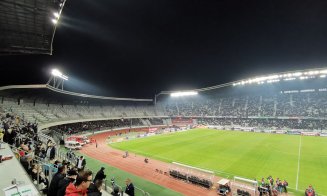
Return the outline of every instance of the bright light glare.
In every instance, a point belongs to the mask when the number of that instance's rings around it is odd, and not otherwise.
[[[53,13],[56,18],[58,19],[60,15],[59,14],[58,12],[55,12]]]
[[[55,69],[53,69],[51,73],[52,73],[53,76],[63,78],[61,79],[68,80],[68,76],[62,74],[59,70]]]
[[[51,20],[53,24],[57,24],[58,20],[54,19]]]
[[[279,75],[270,75],[251,78],[234,83],[233,82],[233,86],[243,85],[247,84],[258,83],[256,84],[272,83],[282,81],[289,81],[298,79],[302,80],[316,78],[316,77],[320,77],[322,78],[327,77],[327,69],[321,70],[323,69],[319,70],[311,70],[304,72],[283,73]]]
[[[171,95],[171,97],[189,96],[196,95],[199,93],[195,91],[185,91],[183,92],[177,92],[169,94]]]

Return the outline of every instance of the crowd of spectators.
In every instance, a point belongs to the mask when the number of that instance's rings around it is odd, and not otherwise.
[[[274,180],[272,176],[270,176],[266,178],[262,178],[260,182],[259,181],[258,189],[260,196],[265,194],[266,196],[267,194],[270,196],[276,196],[279,194],[283,193],[287,193],[288,182],[286,180],[282,180],[278,178],[276,178],[275,182]]]
[[[32,124],[27,122],[18,115],[14,114],[14,113],[2,110],[0,113],[1,124],[0,127],[0,131],[2,134],[1,138],[3,142],[8,143],[16,155],[19,159],[23,167],[30,176],[33,182],[39,185],[38,187],[42,192],[47,192],[49,184],[49,170],[54,171],[52,170],[56,168],[52,165],[43,164],[47,161],[52,161],[55,157],[55,145],[50,140],[46,143],[40,142],[37,132],[37,124]]]
[[[307,93],[279,93],[268,95],[246,95],[222,97],[209,97],[205,98],[204,96],[198,97],[176,99],[163,102],[166,114],[169,116],[204,116],[239,117],[261,116],[264,117],[317,117],[315,118],[327,117],[327,92],[309,92]]]
[[[231,128],[244,127],[268,129],[291,129],[312,130],[325,130],[327,127],[327,120],[316,120],[310,119],[312,120],[306,119],[271,119],[245,118],[199,118],[198,120],[198,124],[205,125],[214,125],[228,128],[229,129]]]
[[[51,129],[61,133],[64,133],[69,135],[79,133],[85,131],[96,131],[106,129],[111,129],[125,127],[138,126],[142,126],[143,124],[141,120],[136,118],[134,119],[125,119],[120,119],[106,120],[98,121],[80,122],[76,123],[61,125],[52,127]]]
[[[163,124],[163,119],[157,118],[149,118],[149,120],[152,126],[153,125],[163,125],[164,123]]]
[[[86,162],[83,156],[77,158],[73,151],[68,151],[67,154],[66,159],[60,160],[56,157],[57,153],[56,145],[51,139],[43,143],[39,138],[37,132],[37,124],[32,124],[25,121],[18,115],[0,109],[0,142],[4,142],[9,144],[15,154],[19,159],[23,167],[39,191],[48,196],[70,196],[77,195],[100,196],[102,195],[101,190],[106,177],[103,167],[97,172],[94,179],[93,178],[92,172],[86,169]],[[125,193],[129,193],[130,195],[134,195],[134,187],[130,179],[127,179]],[[121,126],[130,125],[131,121],[122,119],[104,125],[116,125]],[[122,190],[114,184],[112,195],[120,196]],[[87,126],[97,127],[99,124],[94,125],[91,123],[87,123]],[[134,122],[140,123],[140,120],[136,119]]]

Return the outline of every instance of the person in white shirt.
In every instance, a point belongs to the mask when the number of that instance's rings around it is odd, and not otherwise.
[[[86,161],[83,156],[80,156],[79,160],[78,158],[77,160],[77,164],[76,165],[78,169],[78,171],[83,171],[86,164]]]

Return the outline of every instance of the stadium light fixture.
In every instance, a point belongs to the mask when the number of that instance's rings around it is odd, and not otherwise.
[[[58,70],[57,69],[53,69],[51,73],[53,76],[58,77],[64,80],[68,80],[68,76],[67,76],[63,74]]]
[[[191,96],[196,95],[199,93],[195,91],[183,91],[181,92],[175,92],[170,94],[171,97],[176,97],[187,96]]]
[[[325,75],[327,76],[327,69],[313,69],[311,70],[305,70],[293,72],[289,72],[279,73],[274,75],[258,76],[260,77],[251,78],[244,80],[240,80],[236,82],[233,83],[233,86],[243,85],[256,83],[257,84],[273,83],[281,81],[290,81],[298,79],[301,80],[310,79],[319,77],[324,78],[324,74]]]
[[[53,19],[51,20],[53,24],[57,24],[58,22],[58,20],[57,19]]]
[[[57,20],[58,19],[59,19],[60,16],[58,12],[54,12],[53,14]]]
[[[61,86],[61,90],[63,90],[64,85],[64,81],[67,81],[68,80],[68,76],[67,76],[63,74],[57,69],[52,69],[51,73],[51,77],[49,79],[47,83],[47,85],[49,85],[57,89]]]

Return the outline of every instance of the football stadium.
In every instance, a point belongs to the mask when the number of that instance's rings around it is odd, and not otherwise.
[[[57,67],[47,73],[48,80],[42,83],[0,85],[0,195],[8,196],[21,195],[32,196],[36,195],[63,196],[87,195],[166,196],[184,195],[193,196],[237,195],[241,196],[286,195],[327,196],[327,66],[311,66],[305,69],[297,68],[279,72],[267,72],[261,75],[253,72],[252,77],[242,77],[215,85],[166,91],[162,89],[151,97],[138,98],[115,96],[103,96],[104,92],[99,94],[85,93],[66,87],[72,78]],[[1,2],[0,27],[1,37],[0,46],[1,56],[32,55],[52,55],[54,35],[66,2],[65,0],[27,1],[16,1],[6,0]],[[207,80],[204,75],[200,80]],[[125,79],[129,83],[135,82]]]

